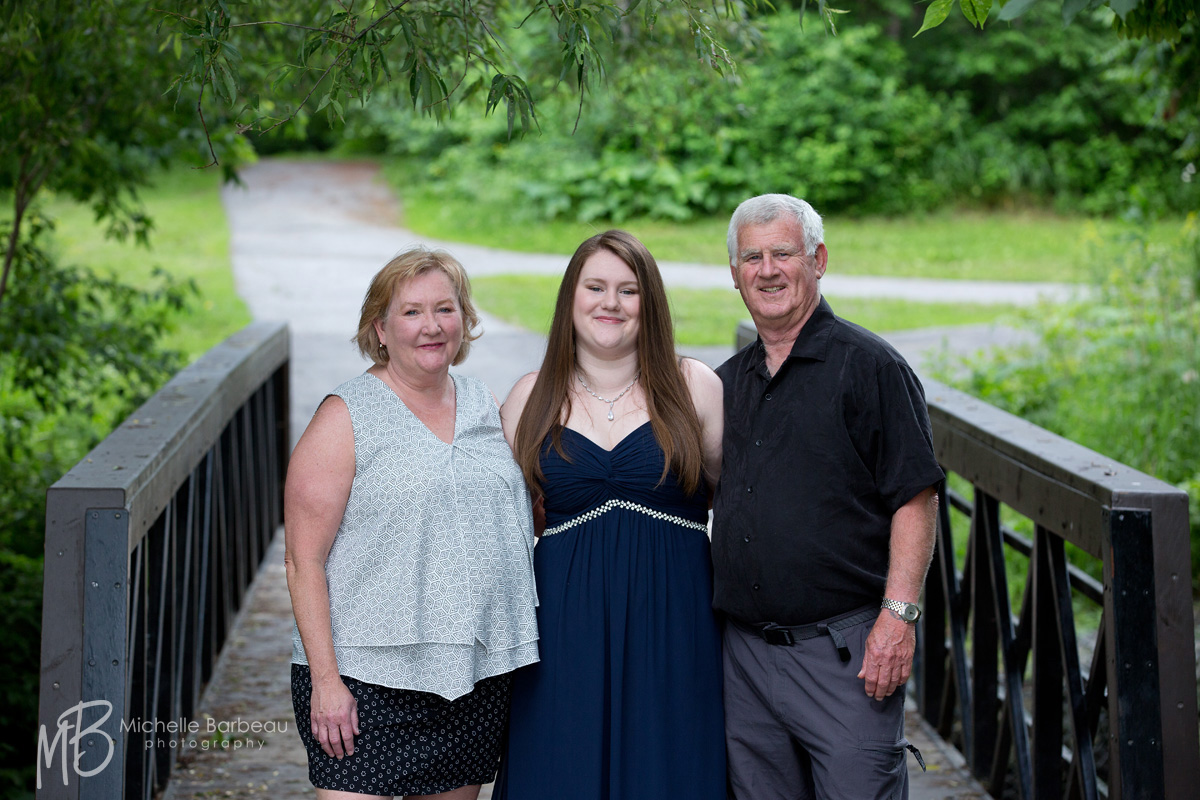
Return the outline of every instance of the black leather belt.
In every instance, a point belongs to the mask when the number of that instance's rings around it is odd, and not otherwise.
[[[854,626],[877,618],[880,610],[877,605],[870,605],[815,623],[797,626],[783,626],[773,623],[751,625],[733,620],[729,620],[739,629],[758,636],[771,645],[790,646],[797,642],[828,635],[833,641],[843,662],[848,662],[851,657],[850,651],[841,631]]]

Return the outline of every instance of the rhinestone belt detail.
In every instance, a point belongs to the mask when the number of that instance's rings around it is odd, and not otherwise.
[[[610,499],[601,505],[581,515],[546,530],[541,534],[544,537],[560,533],[597,518],[609,511],[616,508],[640,512],[656,519],[707,533],[708,528],[706,524],[689,520],[662,512],[630,501],[614,499]]]

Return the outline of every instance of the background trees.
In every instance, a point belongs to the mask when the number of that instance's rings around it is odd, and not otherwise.
[[[41,564],[45,489],[178,367],[178,359],[161,349],[158,339],[189,292],[166,275],[149,287],[129,287],[117,276],[95,274],[90,268],[62,263],[53,248],[53,221],[43,213],[38,199],[50,192],[87,202],[114,237],[145,240],[153,226],[137,202],[137,192],[156,168],[187,150],[192,114],[178,112],[162,94],[176,65],[149,35],[157,22],[145,4],[130,2],[9,1],[0,6],[0,238],[4,243],[0,288],[0,579],[4,624],[0,632],[0,671],[7,677],[0,695],[0,727],[15,733],[0,742],[0,794],[17,794],[29,789],[35,736],[41,609]]]
[[[6,0],[0,4],[0,343],[0,576],[8,625],[0,634],[0,669],[12,677],[0,701],[0,727],[33,735],[43,491],[180,363],[158,343],[191,292],[166,276],[138,288],[59,259],[39,198],[48,192],[86,202],[114,237],[144,241],[154,230],[137,193],[164,163],[218,164],[230,174],[257,149],[332,142],[413,157],[415,177],[460,197],[492,194],[530,221],[556,217],[616,221],[643,214],[674,220],[726,211],[748,193],[772,189],[819,196],[826,211],[900,214],[949,204],[1034,205],[1069,211],[1150,214],[1196,209],[1200,82],[1194,3],[1189,0],[1010,0],[1002,11],[981,0],[931,2],[945,24],[911,38],[931,17],[907,0],[856,0],[840,15],[822,1],[767,4],[689,0],[524,0],[357,2],[350,0],[177,0],[159,10],[135,0]],[[1151,407],[1176,407],[1157,397],[1190,397],[1195,375],[1183,365],[1143,394]],[[29,755],[0,742],[0,787],[23,789]],[[1172,337],[1199,318],[1193,295],[1174,292]],[[979,379],[999,401],[1035,395],[998,378]],[[1187,460],[1155,455],[1144,469],[1173,468]],[[1195,352],[1180,345],[1167,362],[1185,365]],[[1057,332],[1103,328],[1062,324]],[[1136,322],[1121,331],[1159,330]]]
[[[1116,40],[1103,13],[1081,17],[1065,29],[1052,7],[1033,9],[1016,25],[980,32],[958,19],[916,39],[907,34],[917,25],[912,6],[888,2],[859,8],[836,36],[798,32],[794,10],[754,18],[753,35],[730,47],[739,71],[725,78],[687,69],[678,50],[656,50],[653,58],[611,58],[604,88],[588,93],[588,113],[578,123],[575,99],[544,84],[529,84],[541,101],[541,135],[510,140],[504,127],[462,114],[433,133],[412,111],[380,103],[351,116],[346,137],[372,149],[409,156],[422,165],[414,177],[452,196],[519,198],[524,223],[559,217],[616,221],[644,215],[679,220],[724,210],[755,191],[781,191],[820,197],[823,210],[837,213],[900,214],[952,205],[1048,207],[1062,212],[1123,213],[1135,194],[1154,211],[1174,213],[1195,207],[1198,190],[1186,172],[1200,154],[1198,100],[1179,85],[1164,85],[1165,64],[1185,64],[1184,45],[1143,45]]]

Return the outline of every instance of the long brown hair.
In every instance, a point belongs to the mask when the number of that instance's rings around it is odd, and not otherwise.
[[[653,433],[666,458],[660,484],[673,468],[685,493],[692,494],[699,489],[702,471],[702,452],[700,423],[675,350],[671,315],[660,272],[652,255],[640,241],[625,231],[611,230],[592,237],[581,244],[569,262],[558,293],[544,360],[523,410],[514,437],[515,456],[534,495],[540,495],[543,475],[539,462],[547,435],[556,451],[566,459],[561,443],[563,420],[569,416],[571,389],[576,373],[575,335],[573,312],[576,289],[584,263],[598,251],[605,250],[620,258],[635,273],[640,295],[639,326],[637,350],[640,378]]]

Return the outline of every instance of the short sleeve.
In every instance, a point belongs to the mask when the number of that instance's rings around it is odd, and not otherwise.
[[[921,491],[941,481],[944,474],[934,454],[930,424],[923,387],[912,369],[904,361],[884,362],[877,371],[879,426],[874,468],[877,489],[889,512],[893,514]]]

